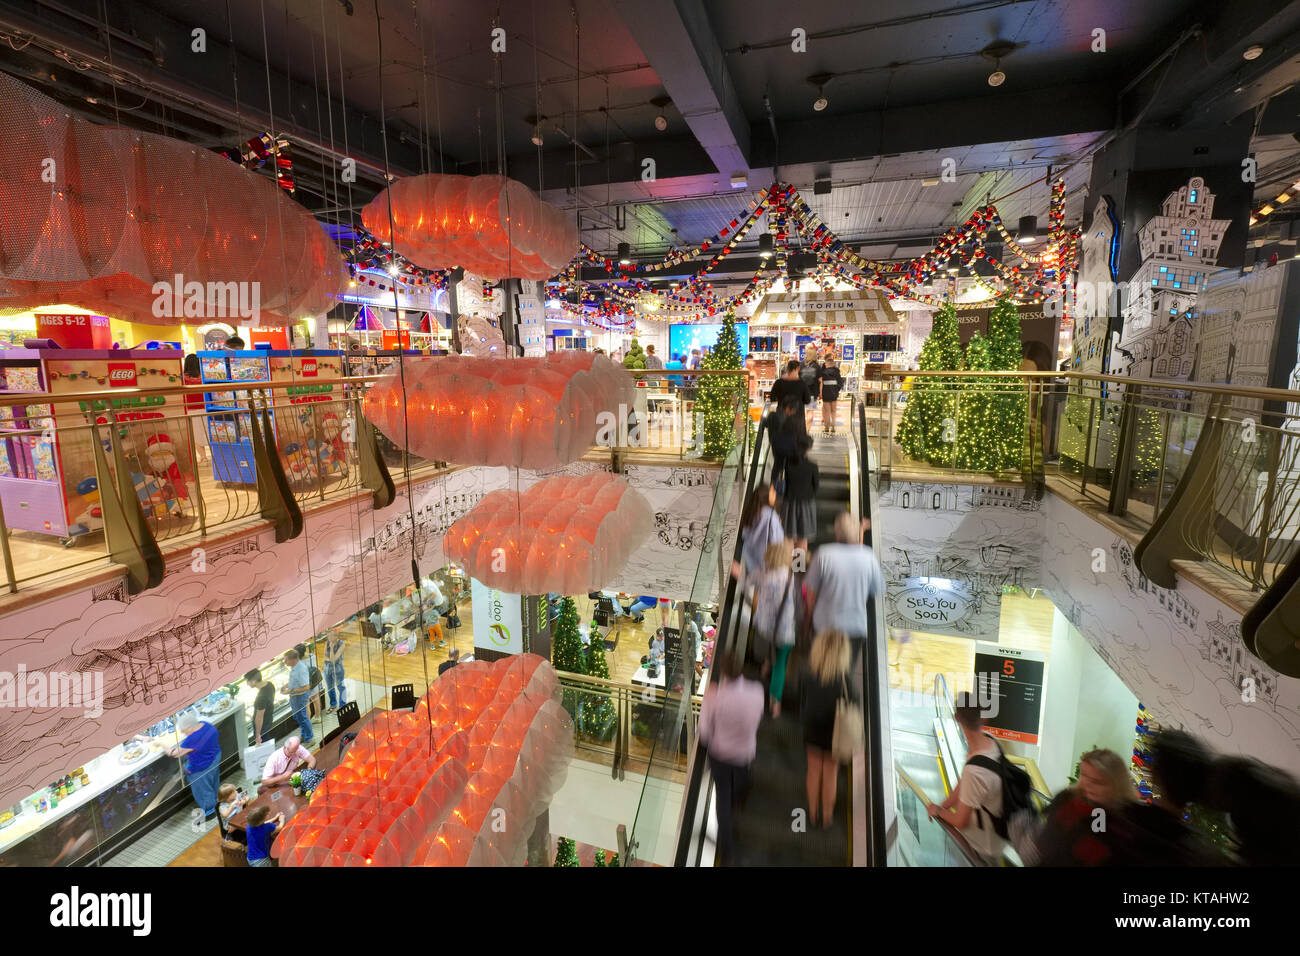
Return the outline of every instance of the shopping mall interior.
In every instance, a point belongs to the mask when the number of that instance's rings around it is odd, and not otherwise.
[[[0,865],[38,868],[469,867],[1255,868],[1300,861],[1300,2],[1175,0],[503,0],[0,0],[0,399]]]

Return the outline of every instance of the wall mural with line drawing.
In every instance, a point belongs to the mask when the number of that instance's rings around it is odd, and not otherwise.
[[[1042,587],[1105,661],[1164,726],[1185,728],[1219,751],[1244,753],[1300,774],[1300,681],[1277,674],[1247,651],[1240,640],[1240,614],[1190,582],[1181,579],[1176,590],[1166,590],[1151,583],[1134,565],[1129,543],[1050,493],[1045,500],[1045,536],[1042,542]],[[1107,569],[1099,574],[1091,569],[1102,555]]]
[[[999,629],[1003,586],[1033,587],[1037,584],[1042,526],[1041,501],[1027,500],[1021,486],[978,486],[897,481],[880,495],[878,517],[883,545],[879,554],[887,585],[886,619],[890,627],[996,641]]]
[[[333,507],[306,514],[302,537],[277,545],[271,531],[207,549],[205,572],[194,571],[189,553],[172,563],[160,587],[130,598],[120,583],[99,584],[0,616],[0,671],[104,672],[104,713],[88,719],[81,710],[0,708],[0,807],[13,803],[72,768],[81,765],[281,653],[410,583],[411,542],[413,536],[421,570],[442,567],[442,534],[489,491],[515,484],[516,476],[506,467],[455,470],[414,487],[414,522],[404,493],[380,513],[367,504]],[[659,531],[635,551],[613,589],[681,598],[689,597],[703,546],[718,470],[628,466],[628,479],[652,502]],[[603,466],[580,461],[565,467],[575,473]],[[542,476],[524,471],[517,480],[526,486]]]

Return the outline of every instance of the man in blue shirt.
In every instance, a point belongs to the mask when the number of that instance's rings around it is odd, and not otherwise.
[[[188,712],[179,718],[178,728],[185,736],[179,745],[168,750],[171,757],[187,757],[185,768],[193,797],[207,820],[216,813],[221,753],[218,731],[212,724],[200,721]]]
[[[310,674],[308,666],[300,657],[296,650],[292,649],[285,653],[284,661],[290,672],[287,684],[280,690],[290,698],[291,711],[299,726],[302,743],[308,746],[314,739],[314,731],[307,712],[310,688]]]

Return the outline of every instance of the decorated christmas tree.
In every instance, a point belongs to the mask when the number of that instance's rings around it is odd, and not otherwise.
[[[957,425],[956,467],[965,470],[987,471],[999,468],[999,451],[992,439],[998,416],[996,404],[999,399],[999,379],[991,377],[968,377],[960,380]],[[972,372],[991,370],[990,342],[976,331],[967,345],[965,357],[966,370]]]
[[[1027,389],[1023,381],[1002,377],[993,384],[993,399],[987,419],[986,444],[988,448],[981,470],[1017,470],[1022,464],[1028,405]],[[988,327],[989,368],[994,371],[1020,371],[1023,354],[1019,310],[1009,297],[1004,295],[998,299],[990,315]]]
[[[610,868],[617,868],[621,866],[620,858],[618,852],[614,851],[610,851],[607,866]]]
[[[608,696],[587,695],[583,708],[583,731],[595,739],[603,741],[612,737],[617,723],[617,712]],[[587,675],[609,680],[609,671],[604,642],[593,629],[591,643],[587,650]]]
[[[552,646],[552,664],[557,671],[579,674],[586,674],[586,656],[581,638],[577,608],[573,598],[566,596],[561,601],[559,616],[555,622]],[[562,703],[565,709],[576,721],[580,719],[581,700],[578,691],[570,687],[564,687]]]
[[[897,442],[908,455],[939,465],[951,465],[954,457],[957,428],[954,380],[940,376],[914,378],[897,434]],[[918,363],[921,371],[954,371],[962,369],[963,359],[955,307],[947,301],[934,315],[932,330],[922,348]]]
[[[596,849],[593,866],[600,868],[607,868],[606,857],[606,851],[600,849]]]
[[[703,457],[718,460],[725,458],[736,441],[735,417],[739,398],[746,393],[746,380],[733,313],[726,313],[716,345],[702,361],[701,368],[708,370],[737,370],[738,375],[718,375],[700,376],[697,381],[696,412],[700,423],[698,440]]]
[[[623,363],[626,369],[633,370],[644,370],[646,367],[645,354],[637,339],[633,339],[631,345],[623,359]]]
[[[554,867],[579,867],[580,863],[576,851],[575,841],[561,836],[558,840],[557,850],[554,862]]]

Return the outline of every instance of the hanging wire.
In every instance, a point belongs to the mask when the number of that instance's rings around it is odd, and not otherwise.
[[[409,415],[403,410],[403,471],[406,482],[405,492],[411,527],[411,571],[415,592],[417,612],[414,640],[421,646],[420,633],[424,618],[424,598],[420,582],[414,501],[414,483],[411,477]],[[377,2],[375,8],[379,102],[380,110],[380,136],[383,147],[386,207],[390,240],[395,255],[397,235],[393,211],[391,189],[392,178],[387,144],[386,113],[382,74],[383,68],[383,45],[382,22]],[[405,360],[406,350],[403,346],[400,317],[398,284],[395,280],[392,284],[395,321],[397,328],[397,345],[399,378],[403,396],[407,395]],[[429,678],[427,654],[421,653],[426,692],[430,682]],[[425,707],[431,751],[433,731],[431,708]]]

